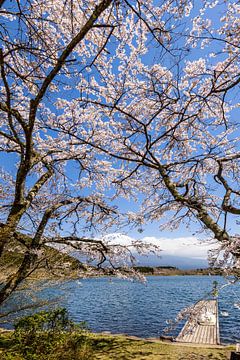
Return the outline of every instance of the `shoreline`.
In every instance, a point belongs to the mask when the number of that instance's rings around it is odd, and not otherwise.
[[[175,341],[173,337],[172,340],[167,338],[165,339],[161,337],[141,337],[133,335],[131,335],[123,333],[113,333],[109,331],[106,331],[98,332],[91,331],[87,333],[90,336],[113,338],[123,338],[127,340],[154,343],[170,345],[177,346],[184,346],[189,347],[204,348],[225,349],[231,347],[231,348],[236,346],[236,344],[234,343],[208,344],[194,343],[181,342]],[[16,330],[12,329],[8,329],[1,327],[0,328],[0,336],[9,334],[14,332]]]
[[[36,270],[32,275],[25,279],[26,283],[32,282],[43,281],[67,281],[84,279],[97,278],[118,278],[117,275],[111,274],[98,274],[88,275],[84,272],[79,273],[75,270],[70,274],[65,275],[53,274],[46,272]],[[138,270],[139,273],[145,276],[168,276],[166,277],[176,276],[224,276],[223,272],[218,270],[216,271],[206,268],[207,269],[195,269],[185,270],[179,269],[167,271],[163,270],[161,271],[147,272]],[[3,271],[0,277],[0,282],[4,282],[6,280],[7,274],[5,275]]]

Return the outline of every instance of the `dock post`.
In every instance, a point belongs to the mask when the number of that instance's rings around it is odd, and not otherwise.
[[[230,360],[240,360],[240,352],[231,352],[231,355]]]
[[[230,360],[240,360],[240,345],[238,342],[236,345],[236,350],[235,352],[231,352],[231,355]]]

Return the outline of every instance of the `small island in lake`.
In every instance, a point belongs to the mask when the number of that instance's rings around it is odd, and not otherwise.
[[[176,267],[172,266],[159,266],[155,267],[145,266],[135,266],[134,269],[145,275],[149,276],[150,275],[166,276],[189,275],[222,275],[224,271],[220,268],[209,268],[189,269],[180,269]]]

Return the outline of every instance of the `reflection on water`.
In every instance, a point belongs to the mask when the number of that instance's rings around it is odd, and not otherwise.
[[[41,299],[51,299],[57,296],[61,296],[61,306],[66,307],[69,311],[72,319],[77,322],[82,321],[87,321],[89,328],[93,331],[109,331],[113,333],[122,333],[144,337],[156,337],[162,334],[164,329],[169,320],[173,320],[181,309],[194,303],[211,291],[213,281],[217,280],[219,284],[223,284],[225,280],[217,276],[154,276],[149,277],[146,285],[117,279],[101,278],[84,279],[65,282],[63,287],[52,286],[41,291]],[[219,316],[221,341],[226,342],[232,342],[239,341],[240,337],[240,307],[235,305],[240,303],[240,292],[239,285],[235,284],[228,287],[224,287],[220,293],[219,300]],[[171,335],[177,335],[183,325],[182,323],[177,325],[176,329],[172,331]],[[18,301],[25,301],[23,292],[21,296],[18,293]]]

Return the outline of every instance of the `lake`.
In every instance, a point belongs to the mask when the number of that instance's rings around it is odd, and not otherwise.
[[[169,320],[174,320],[180,310],[194,303],[205,296],[211,291],[213,281],[217,281],[222,285],[226,282],[221,276],[148,276],[146,284],[118,279],[102,278],[93,278],[68,281],[63,283],[60,287],[52,286],[43,290],[40,297],[50,299],[56,296],[62,296],[61,305],[67,308],[72,319],[77,322],[86,321],[90,329],[95,332],[108,331],[115,333],[121,333],[143,337],[157,337],[164,334],[163,332],[166,327]],[[222,342],[239,342],[240,338],[240,311],[235,305],[240,302],[240,288],[238,284],[224,287],[220,292],[219,299],[219,312],[220,334]],[[177,325],[175,329],[170,333],[164,335],[177,335],[185,322]]]

